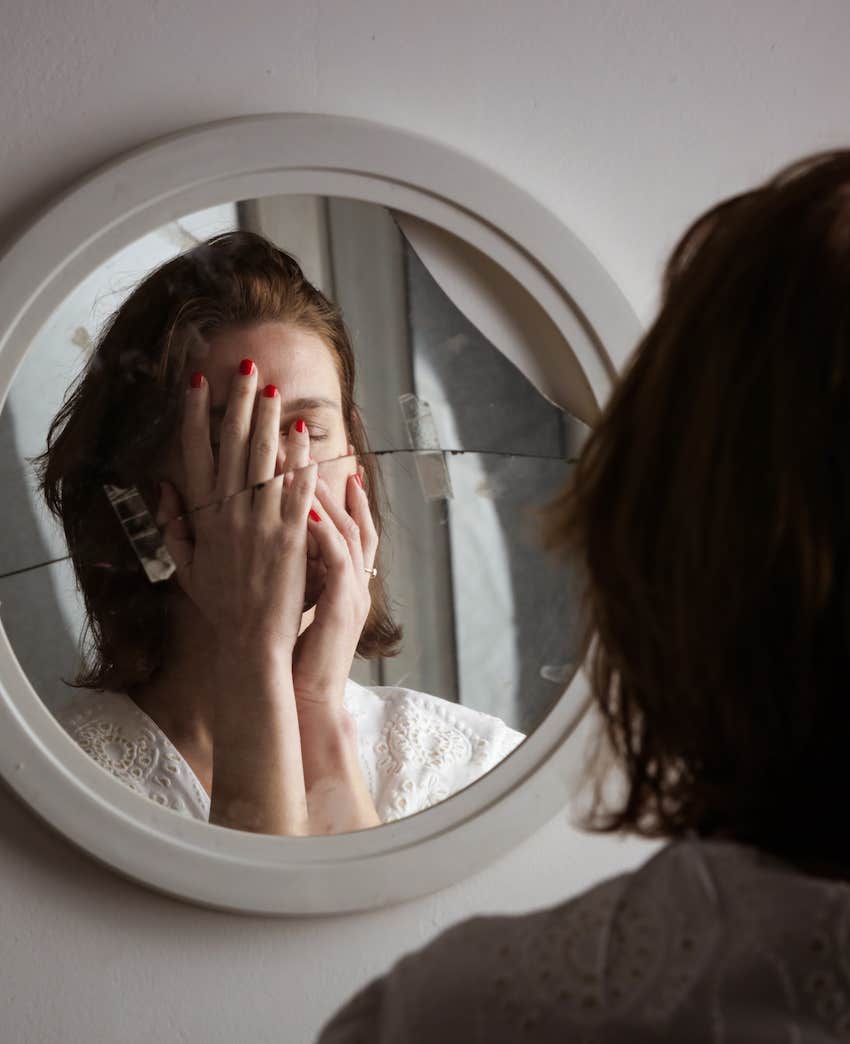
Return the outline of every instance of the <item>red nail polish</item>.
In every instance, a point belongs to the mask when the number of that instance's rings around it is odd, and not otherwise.
[[[241,374],[247,376],[252,375],[255,371],[255,367],[254,362],[250,359],[242,359],[239,369]]]
[[[190,382],[190,386],[195,389],[203,387],[204,378],[202,372],[195,372],[191,374]]]
[[[302,435],[306,428],[305,420],[299,418],[295,423],[295,429],[298,433],[302,433]]]
[[[270,398],[274,398],[278,393],[277,387],[272,384],[267,384],[263,390],[263,396]]]
[[[361,478],[359,474],[355,473],[354,478],[357,483],[361,488],[362,490],[363,486],[363,483]]]
[[[311,509],[309,513],[309,517],[315,522],[319,522],[322,520],[321,517],[315,510]]]

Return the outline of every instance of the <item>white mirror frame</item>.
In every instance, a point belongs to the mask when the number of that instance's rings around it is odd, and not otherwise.
[[[497,173],[451,149],[399,130],[357,120],[315,115],[261,115],[205,125],[152,143],[95,173],[50,207],[0,259],[0,405],[36,332],[75,285],[117,251],[153,229],[190,212],[233,200],[290,192],[346,196],[403,211],[448,230],[490,256],[532,294],[567,339],[600,405],[607,398],[614,371],[603,345],[619,357],[635,344],[640,332],[638,320],[616,285],[575,236],[551,213]],[[342,913],[389,905],[438,890],[485,866],[566,808],[582,766],[583,738],[589,725],[587,680],[579,672],[540,726],[509,758],[475,784],[431,809],[374,830],[327,837],[293,838],[254,835],[210,826],[162,808],[111,777],[69,739],[36,694],[17,661],[5,632],[0,629],[0,775],[34,812],[73,843],[122,874],[165,893],[208,906],[242,912],[299,915]],[[527,360],[556,402],[566,399],[562,361],[552,357]]]

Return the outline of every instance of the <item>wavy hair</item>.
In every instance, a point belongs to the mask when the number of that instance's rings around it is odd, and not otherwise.
[[[667,264],[660,313],[633,355],[565,489],[547,513],[548,543],[574,556],[585,583],[585,650],[593,693],[604,724],[602,741],[626,775],[622,802],[605,801],[600,777],[587,826],[602,830],[632,829],[646,836],[726,836],[784,854],[850,858],[850,841],[835,813],[850,795],[846,765],[850,739],[850,151],[836,151],[800,160],[761,186],[714,206],[686,231]]]

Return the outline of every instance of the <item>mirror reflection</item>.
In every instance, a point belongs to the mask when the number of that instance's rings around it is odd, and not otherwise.
[[[0,418],[0,460],[14,522],[0,561],[1,620],[36,691],[82,749],[134,790],[180,813],[238,829],[294,835],[360,830],[421,811],[465,788],[507,756],[540,721],[573,672],[578,637],[572,578],[539,551],[535,511],[564,483],[584,426],[542,396],[452,303],[404,232],[404,216],[351,200],[287,195],[190,215],[138,241],[88,277],[45,326],[26,357]]]

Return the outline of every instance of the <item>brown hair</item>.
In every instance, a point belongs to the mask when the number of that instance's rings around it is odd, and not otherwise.
[[[603,779],[598,779],[588,827],[607,830],[630,828],[648,836],[728,836],[781,853],[850,859],[843,815],[849,793],[846,762],[850,738],[850,150],[803,159],[753,191],[728,199],[697,220],[681,239],[666,268],[662,306],[585,447],[569,485],[548,513],[548,542],[575,554],[586,582],[585,649],[592,689],[604,722],[603,738],[626,773],[626,796],[618,808],[602,800]]]
[[[370,506],[380,535],[382,486],[354,397],[355,365],[352,344],[338,308],[306,279],[295,259],[253,232],[234,232],[217,236],[159,267],[144,280],[113,315],[86,366],[50,426],[45,452],[36,461],[42,491],[49,509],[62,524],[88,616],[83,663],[75,683],[82,687],[126,690],[149,679],[166,658],[169,633],[169,594],[176,582],[149,584],[107,499],[102,485],[137,486],[150,505],[159,500],[153,471],[179,425],[187,370],[196,347],[221,328],[282,320],[319,335],[331,351],[339,373],[343,416],[351,443],[364,469]],[[386,590],[379,577],[371,584],[372,608],[358,645],[358,654],[367,658],[394,654],[402,633],[391,617]]]

